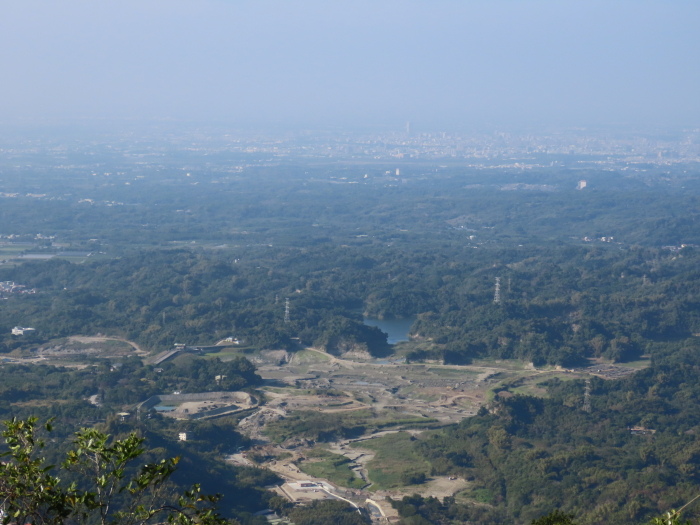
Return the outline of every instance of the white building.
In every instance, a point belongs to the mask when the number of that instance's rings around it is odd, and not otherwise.
[[[17,326],[13,328],[12,329],[12,335],[23,335],[28,331],[34,331],[35,329],[36,328],[26,327],[21,327]]]

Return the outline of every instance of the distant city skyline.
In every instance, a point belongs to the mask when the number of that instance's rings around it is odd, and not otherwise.
[[[445,129],[542,128],[555,126],[700,127],[700,70],[694,64],[700,53],[700,3],[687,0],[618,0],[614,1],[508,0],[440,1],[394,0],[341,2],[262,0],[126,0],[116,3],[69,0],[57,3],[30,0],[5,4],[0,25],[0,126],[42,122],[157,121],[213,122],[246,128],[391,128],[412,131]]]

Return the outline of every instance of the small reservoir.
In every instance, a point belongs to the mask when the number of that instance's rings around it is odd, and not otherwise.
[[[363,319],[364,324],[377,327],[384,332],[388,334],[388,344],[395,344],[400,342],[409,340],[409,332],[411,327],[415,321],[415,317],[412,317],[400,319],[379,319],[367,317]]]

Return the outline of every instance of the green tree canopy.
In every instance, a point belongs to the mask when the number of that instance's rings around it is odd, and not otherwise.
[[[44,443],[37,437],[37,418],[22,420],[14,419],[5,422],[6,430],[2,432],[8,449],[0,455],[0,503],[2,511],[2,523],[31,523],[39,525],[98,523],[102,524],[139,525],[153,522],[183,525],[221,525],[227,522],[216,513],[215,506],[219,496],[202,495],[197,484],[180,495],[173,495],[168,480],[178,464],[178,458],[164,459],[156,463],[133,466],[144,452],[143,439],[133,433],[122,439],[115,439],[95,429],[82,429],[76,433],[73,446],[67,453],[65,462],[59,467],[49,465],[41,453]],[[68,478],[75,478],[69,482],[63,480],[55,471]],[[52,426],[48,422],[45,429],[50,430]]]

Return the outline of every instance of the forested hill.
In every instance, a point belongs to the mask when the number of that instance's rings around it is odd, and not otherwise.
[[[170,348],[174,343],[209,344],[233,335],[258,348],[296,348],[300,345],[315,345],[336,353],[354,345],[379,355],[388,351],[384,334],[362,323],[362,312],[379,318],[418,316],[412,332],[427,343],[408,359],[439,359],[449,363],[465,363],[477,356],[526,359],[538,365],[548,363],[572,366],[589,357],[604,357],[618,362],[633,359],[671,341],[700,332],[700,253],[691,247],[675,250],[636,247],[550,246],[473,249],[456,243],[444,245],[439,252],[416,246],[412,248],[392,246],[319,246],[304,248],[252,248],[220,252],[178,249],[142,251],[112,260],[99,260],[78,264],[57,260],[26,263],[17,267],[0,269],[0,280],[10,280],[38,290],[36,294],[9,297],[0,311],[0,331],[6,352],[19,342],[8,333],[17,324],[36,327],[36,341],[82,333],[101,333],[125,336],[152,350]],[[500,304],[494,304],[495,278],[500,278]],[[290,301],[290,322],[284,323],[284,299]]]
[[[541,367],[590,365],[592,360],[622,362],[648,356],[653,366],[621,381],[591,380],[591,412],[582,411],[583,382],[549,382],[544,400],[513,395],[503,383],[496,389],[494,402],[477,416],[409,442],[437,476],[461,476],[471,481],[467,505],[454,499],[414,498],[396,504],[408,523],[524,523],[555,508],[574,513],[582,524],[637,523],[691,499],[698,476],[698,335],[700,331],[700,181],[697,164],[609,164],[603,170],[590,157],[583,168],[571,157],[563,168],[553,157],[537,165],[508,158],[506,167],[426,161],[401,163],[400,176],[394,161],[339,162],[204,155],[185,149],[152,157],[107,154],[88,148],[71,164],[59,154],[0,157],[0,352],[25,358],[67,336],[100,334],[125,338],[154,353],[176,345],[211,345],[227,337],[241,342],[240,353],[273,348],[293,351],[312,345],[332,353],[381,356],[394,352],[408,360],[466,364],[475,358],[516,359]],[[225,363],[185,356],[154,369],[126,357],[117,367],[92,356],[75,358],[93,366],[71,372],[51,367],[4,366],[2,414],[58,416],[69,426],[102,420],[122,432],[114,413],[157,393],[257,386],[261,380],[244,357]],[[197,424],[191,445],[212,460],[246,443],[230,422]],[[411,342],[392,347],[379,329],[364,325],[363,316],[414,319]],[[148,424],[170,449],[178,449],[176,425],[154,416]],[[236,513],[258,509],[267,499],[259,490],[249,505],[234,503]],[[242,472],[247,487],[265,485],[256,474]],[[64,390],[81,401],[54,402],[57,392]],[[15,326],[35,328],[20,336],[10,335]]]
[[[55,167],[37,167],[37,158],[26,168],[0,157],[0,214],[1,234],[27,241],[39,233],[64,245],[117,255],[136,246],[165,247],[178,244],[255,246],[266,245],[303,247],[318,244],[364,244],[368,241],[440,247],[444,241],[478,246],[495,243],[505,245],[551,242],[600,243],[602,237],[627,245],[659,246],[700,243],[697,165],[623,167],[619,170],[551,167],[490,169],[419,161],[402,167],[400,176],[391,175],[397,166],[385,162],[320,164],[302,160],[232,169],[229,164],[219,164],[183,151],[150,166],[108,159],[112,171],[102,174],[97,166],[76,166],[67,173],[61,157]],[[200,163],[193,177],[183,174],[181,162]],[[586,189],[576,190],[579,180],[587,180]]]
[[[408,357],[465,364],[478,355],[571,366],[592,355],[623,362],[646,352],[649,344],[699,332],[697,250],[700,240],[697,165],[624,165],[620,170],[562,167],[555,162],[535,168],[458,166],[454,161],[439,166],[427,161],[403,164],[400,177],[386,161],[365,164],[309,162],[301,159],[250,164],[250,158],[226,158],[238,168],[205,159],[195,152],[180,151],[153,164],[134,164],[132,157],[118,158],[99,150],[108,172],[78,163],[69,173],[47,158],[36,159],[35,169],[0,159],[4,175],[0,209],[0,255],[0,279],[37,289],[36,295],[8,296],[0,310],[0,350],[9,351],[19,342],[7,334],[16,324],[38,328],[25,341],[85,333],[121,334],[151,350],[170,348],[173,343],[210,344],[232,335],[257,348],[294,348],[311,344],[337,354],[350,349],[381,355],[389,351],[383,333],[362,323],[362,314],[384,318],[418,316],[412,333],[426,344]],[[181,172],[184,159],[200,168],[194,174]],[[501,280],[500,304],[493,304],[496,278]],[[29,262],[32,257],[68,257],[73,263],[58,259]],[[290,322],[284,323],[285,299],[290,299]]]
[[[591,379],[591,412],[583,411],[583,381],[554,381],[547,384],[548,397],[544,399],[524,396],[498,396],[490,409],[453,427],[422,436],[414,444],[414,450],[430,463],[433,475],[454,475],[473,480],[475,487],[472,491],[481,501],[475,504],[459,505],[452,499],[442,501],[431,498],[407,498],[397,505],[408,523],[443,523],[464,522],[525,524],[555,508],[573,514],[578,524],[638,524],[671,509],[677,509],[697,495],[700,479],[700,445],[696,437],[700,431],[700,343],[693,339],[679,342],[656,356],[651,367],[622,380],[612,381]],[[700,509],[691,506],[683,514],[694,523],[700,516]]]

